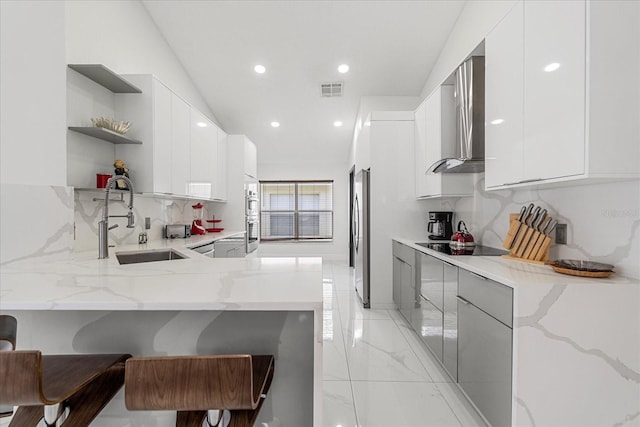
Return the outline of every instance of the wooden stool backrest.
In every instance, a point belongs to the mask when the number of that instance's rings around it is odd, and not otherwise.
[[[46,400],[43,395],[41,378],[42,372],[42,356],[40,351],[9,351],[0,353],[0,404],[23,405],[42,405]]]
[[[191,411],[215,409],[237,410],[242,409],[255,409],[259,401],[259,394],[254,393],[252,355],[213,355],[207,356],[139,357],[127,359],[125,371],[125,403],[128,410],[162,410]]]
[[[0,350],[15,350],[16,346],[17,320],[13,316],[5,315],[0,315]],[[5,347],[11,347],[9,348],[3,348]]]

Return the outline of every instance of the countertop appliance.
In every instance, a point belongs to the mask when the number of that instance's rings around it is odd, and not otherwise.
[[[484,172],[484,149],[485,143],[484,139],[485,101],[485,58],[481,56],[475,56],[470,58],[457,68],[455,79],[456,109],[456,136],[459,158],[445,158],[436,162],[428,168],[427,173],[471,173]]]
[[[457,249],[452,248],[449,242],[440,242],[436,243],[430,242],[418,242],[417,245],[425,247],[448,255],[462,255],[485,256],[499,256],[508,254],[508,251],[481,245],[476,245],[472,247]]]
[[[191,226],[188,224],[169,224],[164,227],[164,237],[168,239],[181,238],[189,238],[191,234],[190,233]]]
[[[427,225],[427,232],[430,233],[427,237],[431,240],[450,240],[453,234],[452,225],[453,212],[447,211],[432,211],[428,213],[429,218],[429,222]]]
[[[355,288],[362,301],[365,308],[370,308],[370,235],[369,224],[370,214],[369,210],[370,180],[370,171],[362,169],[358,172],[355,178],[355,193],[353,207],[353,217],[352,238],[355,243]]]

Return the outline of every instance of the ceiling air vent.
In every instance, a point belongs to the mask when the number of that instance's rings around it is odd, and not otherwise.
[[[343,82],[335,82],[331,83],[321,83],[321,97],[337,97],[343,95]]]

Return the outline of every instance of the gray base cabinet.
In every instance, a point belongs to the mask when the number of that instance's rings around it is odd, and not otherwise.
[[[512,415],[512,394],[513,292],[512,288],[478,275],[394,241],[393,246],[393,297],[398,309],[425,345],[442,364],[448,373],[493,427],[511,426]]]
[[[490,423],[494,427],[510,426],[512,409],[512,289],[503,285],[461,269],[459,275],[458,320],[458,384]]]

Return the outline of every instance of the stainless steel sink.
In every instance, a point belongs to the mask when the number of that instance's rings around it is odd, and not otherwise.
[[[151,262],[173,260],[177,260],[186,258],[185,256],[171,249],[166,250],[151,250],[143,251],[121,252],[115,254],[120,265],[126,264]]]

